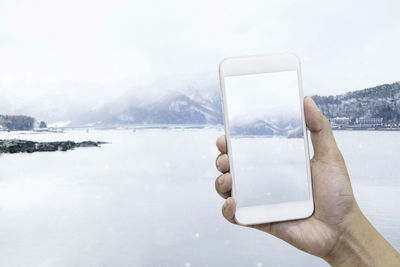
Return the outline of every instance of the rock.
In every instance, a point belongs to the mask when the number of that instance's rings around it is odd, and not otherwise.
[[[88,141],[80,142],[68,141],[46,142],[37,142],[25,140],[19,140],[13,139],[11,140],[0,140],[0,153],[27,153],[40,152],[61,151],[65,151],[73,149],[76,147],[98,147],[102,144],[108,144],[105,142],[100,142]]]

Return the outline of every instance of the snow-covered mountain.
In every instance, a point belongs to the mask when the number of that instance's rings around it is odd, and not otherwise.
[[[56,88],[50,96],[27,100],[34,95],[34,90],[23,99],[12,99],[6,95],[0,98],[0,114],[17,115],[27,115],[35,118],[39,121],[45,121],[50,125],[65,125],[67,121],[69,126],[99,126],[108,127],[123,126],[135,124],[223,124],[221,99],[220,94],[218,77],[217,72],[213,73],[190,75],[179,75],[162,79],[151,84],[133,87],[124,94],[105,97],[96,86],[81,84],[64,84],[63,90]],[[312,96],[322,111],[328,118],[339,117],[348,117],[352,119],[359,117],[383,118],[384,122],[389,121],[398,122],[400,117],[399,104],[399,82],[397,82],[341,95],[325,97]],[[296,136],[301,134],[299,126],[285,118],[280,121],[263,119],[251,120],[236,126],[232,131],[244,135],[267,135]],[[69,92],[69,86],[80,89]]]
[[[72,120],[72,126],[87,126],[85,125],[111,127],[138,124],[223,124],[221,100],[219,89],[218,78],[216,74],[204,74],[195,76],[185,76],[173,77],[156,82],[148,86],[136,87],[120,97],[105,104],[94,107],[79,117]]]
[[[154,102],[145,104],[135,105],[134,104],[125,106],[123,108],[119,107],[117,103],[112,103],[104,107],[92,111],[84,115],[81,120],[74,121],[72,125],[80,126],[84,125],[107,126],[118,126],[138,124],[222,124],[222,113],[220,101],[218,99],[200,100],[191,98],[188,94],[174,92]]]
[[[232,137],[258,136],[278,136],[294,138],[297,137],[302,137],[302,133],[301,120],[295,119],[283,118],[273,120],[263,120],[249,121],[245,123],[237,124],[230,125],[231,128],[230,133]]]
[[[222,124],[222,112],[218,78],[217,73],[208,73],[204,74],[182,75],[171,76],[154,82],[150,84],[133,87],[120,96],[115,95],[111,98],[102,97],[100,91],[82,86],[80,93],[70,93],[67,89],[57,90],[47,97],[35,98],[30,101],[26,98],[23,104],[16,100],[11,106],[6,99],[0,100],[0,114],[26,114],[40,120],[44,120],[50,125],[56,125],[60,122],[70,122],[68,126],[99,126],[106,127],[125,126],[135,124]],[[79,86],[73,83],[74,87]]]

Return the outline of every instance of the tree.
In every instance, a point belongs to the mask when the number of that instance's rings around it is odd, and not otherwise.
[[[42,121],[40,121],[39,128],[47,128],[47,126],[46,122]]]

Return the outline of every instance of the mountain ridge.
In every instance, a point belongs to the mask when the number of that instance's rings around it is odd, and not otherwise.
[[[350,91],[346,93],[333,96],[325,96],[313,95],[312,97],[324,115],[329,119],[340,117],[346,117],[353,121],[354,121],[358,118],[383,118],[383,123],[390,122],[400,123],[400,82],[395,82],[393,83],[380,85],[373,87],[355,91]]]
[[[182,77],[159,81],[146,87],[142,86],[133,88],[122,96],[111,99],[98,105],[82,107],[75,107],[69,103],[75,99],[65,99],[59,98],[53,105],[30,104],[24,111],[18,114],[28,114],[41,120],[45,120],[49,123],[60,121],[71,121],[69,127],[114,127],[144,124],[180,124],[184,125],[193,124],[199,125],[204,124],[223,125],[222,108],[218,77],[214,72],[193,77]],[[346,117],[352,122],[360,118],[382,118],[383,122],[400,123],[400,81],[355,91],[350,91],[343,94],[324,96],[315,95],[311,96],[319,107],[323,114],[329,118]],[[274,126],[268,122],[264,122],[266,128]],[[49,114],[45,119],[39,114]],[[37,109],[38,105],[45,108]]]

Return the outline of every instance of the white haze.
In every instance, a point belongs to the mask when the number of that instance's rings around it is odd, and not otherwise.
[[[2,0],[0,4],[0,105],[0,112],[32,112],[47,105],[55,105],[54,113],[73,113],[83,108],[100,106],[128,92],[142,94],[151,99],[165,92],[165,86],[157,87],[151,92],[146,89],[157,81],[162,81],[172,76],[174,80],[181,79],[181,74],[206,73],[217,73],[218,62],[226,56],[259,54],[290,51],[297,53],[302,60],[306,94],[333,94],[399,80],[398,70],[400,38],[400,18],[398,12],[400,5],[398,1],[337,1],[328,3],[321,1],[194,1],[173,0],[169,1],[135,1],[119,0],[113,1],[75,0],[62,2],[49,0],[29,1]]]
[[[300,118],[300,100],[298,88],[298,80],[297,71],[285,71],[283,72],[269,73],[246,75],[225,77],[225,88],[228,114],[231,125],[236,124],[248,123],[257,120],[261,120],[274,121],[291,119],[296,118]]]
[[[66,152],[2,155],[0,173],[0,250],[1,266],[14,267],[30,267],[169,266],[283,266],[328,266],[324,261],[300,251],[279,239],[256,230],[229,224],[220,213],[223,200],[214,190],[214,183],[218,173],[213,163],[216,155],[215,138],[222,134],[223,130],[153,130],[66,131],[62,133],[24,134],[16,132],[0,132],[0,138],[25,138],[38,141],[73,140],[99,140],[112,142],[99,148],[79,148]],[[347,162],[353,188],[359,205],[368,218],[379,231],[396,249],[400,250],[400,217],[398,206],[400,199],[400,185],[397,160],[400,156],[399,132],[389,132],[335,131],[337,141]],[[250,173],[257,173],[257,169],[250,169]]]

